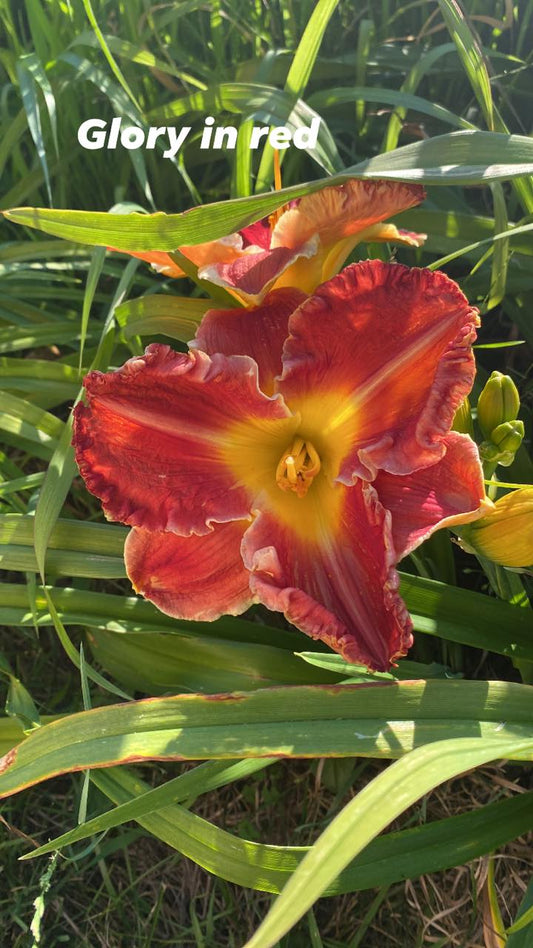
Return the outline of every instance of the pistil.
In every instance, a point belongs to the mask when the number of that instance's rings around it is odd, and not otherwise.
[[[313,480],[320,470],[321,462],[318,454],[312,443],[300,437],[296,437],[291,445],[283,454],[276,468],[276,483],[284,491],[293,490],[299,498],[305,496]]]

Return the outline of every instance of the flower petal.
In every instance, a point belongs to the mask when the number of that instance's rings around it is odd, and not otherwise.
[[[279,247],[269,250],[264,250],[251,246],[241,255],[230,263],[214,262],[199,268],[198,274],[200,278],[234,291],[243,301],[254,303],[259,303],[284,271],[297,259],[313,257],[317,251],[318,243],[315,237],[310,240],[296,248]]]
[[[374,260],[352,265],[320,288],[295,311],[289,321],[290,334],[283,353],[284,372],[278,386],[292,410],[302,412],[302,427],[330,468],[330,475],[349,485],[354,475],[373,480],[379,467],[395,474],[406,474],[436,462],[444,453],[443,437],[449,432],[456,408],[471,389],[475,369],[471,346],[477,323],[477,310],[471,307],[457,285],[444,274]]]
[[[273,231],[271,246],[298,247],[314,234],[319,233],[323,247],[329,247],[345,237],[359,232],[421,202],[426,195],[423,186],[379,180],[352,179],[339,186],[328,187],[302,198],[295,207],[282,214]]]
[[[238,615],[245,611],[252,603],[248,571],[244,568],[240,551],[243,534],[250,522],[242,521],[214,525],[211,532],[203,536],[182,537],[168,532],[155,532],[134,528],[127,537],[124,554],[127,573],[136,591],[154,603],[162,612],[177,618],[199,621],[213,621],[223,614]]]
[[[379,502],[372,485],[358,480],[351,488],[340,485],[326,488],[332,494],[337,515],[332,521],[319,502],[314,512],[314,525],[309,516],[309,506],[296,528],[267,511],[260,512],[244,536],[242,550],[244,564],[251,572],[250,585],[257,598],[270,609],[283,612],[287,619],[311,637],[325,642],[351,662],[364,664],[375,670],[386,670],[394,659],[406,653],[412,642],[410,618],[398,593],[398,575],[394,567],[395,558],[390,529],[390,516]],[[293,495],[296,507],[300,500]]]
[[[76,406],[74,443],[79,467],[89,490],[101,498],[107,518],[152,530],[168,530],[184,535],[209,533],[210,523],[249,518],[251,494],[244,485],[238,483],[226,459],[243,452],[260,459],[273,438],[273,466],[284,441],[289,438],[295,424],[281,398],[268,399],[257,387],[257,366],[249,357],[215,355],[211,358],[202,352],[176,353],[167,346],[150,345],[143,356],[131,359],[119,370],[109,373],[92,372],[84,379],[89,406]]]
[[[337,273],[355,246],[361,241],[380,239],[369,235],[378,230],[375,226],[389,217],[421,202],[425,196],[425,190],[419,185],[409,185],[395,182],[351,179],[342,185],[327,188],[304,197],[299,202],[281,215],[273,231],[271,245],[272,249],[278,246],[297,248],[316,234],[319,238],[320,244],[317,254],[310,260],[298,260],[290,266],[276,282],[276,286],[297,286],[309,294],[321,283],[329,279]]]
[[[414,232],[398,228],[392,223],[376,224],[367,229],[359,238],[367,242],[388,242],[400,244],[413,247],[419,247],[423,245],[427,238],[427,234]]]
[[[254,307],[217,310],[213,309],[208,311],[203,318],[191,347],[200,349],[209,354],[219,352],[228,355],[248,355],[254,359],[259,368],[259,384],[262,391],[269,395],[274,391],[274,378],[282,372],[282,349],[288,333],[288,320],[290,315],[305,298],[304,294],[294,289],[273,290],[259,305]]]
[[[228,263],[243,254],[242,240],[239,234],[231,234],[218,240],[195,245],[184,245],[178,248],[180,252],[190,260],[195,266],[200,267],[214,259],[221,263]],[[138,252],[126,251],[119,248],[109,247],[109,250],[127,254],[151,264],[156,271],[167,277],[177,278],[184,277],[185,273],[168,252],[155,250]]]
[[[122,253],[126,253],[130,256],[140,259],[150,264],[155,271],[167,277],[179,278],[185,276],[184,272],[174,261],[169,253],[162,251],[145,251],[141,252],[125,251],[118,248],[108,247],[108,250]]]
[[[265,217],[240,231],[244,247],[254,245],[263,249],[270,249],[272,231],[269,217]]]
[[[493,507],[491,502],[486,503],[483,473],[476,445],[467,435],[451,432],[444,440],[446,451],[442,459],[435,464],[406,476],[399,477],[385,472],[379,472],[374,484],[381,502],[392,514],[392,533],[398,559],[404,557],[432,534],[435,530],[476,520]]]

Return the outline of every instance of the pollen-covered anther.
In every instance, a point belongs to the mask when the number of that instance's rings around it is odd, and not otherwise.
[[[321,462],[318,454],[312,443],[298,436],[281,457],[276,469],[276,483],[281,489],[286,491],[290,490],[295,492],[299,498],[305,496],[313,480],[320,470]]]

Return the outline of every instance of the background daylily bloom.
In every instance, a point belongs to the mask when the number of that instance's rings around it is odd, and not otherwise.
[[[187,355],[156,344],[113,373],[90,372],[85,381],[88,403],[75,408],[75,443],[79,467],[89,489],[101,498],[107,517],[133,526],[125,547],[126,568],[135,588],[171,616],[209,621],[224,613],[238,614],[255,601],[282,612],[299,629],[325,642],[349,660],[383,671],[411,645],[411,622],[399,594],[396,561],[439,527],[476,519],[484,510],[483,476],[475,446],[468,436],[450,431],[454,412],[472,386],[474,366],[471,348],[478,316],[456,285],[443,274],[373,261],[350,266],[294,309],[291,291],[277,290],[263,303],[273,339],[268,352],[261,329],[261,311],[231,311],[237,323],[225,320],[223,311],[212,311],[201,326],[194,347]],[[263,393],[258,381],[264,379],[272,394]],[[240,338],[240,354],[235,354],[235,339]]]
[[[224,287],[245,303],[259,303],[271,288],[295,287],[309,295],[321,283],[336,275],[357,243],[388,241],[419,247],[427,236],[399,229],[394,225],[381,223],[388,218],[421,202],[426,195],[422,186],[394,182],[352,179],[339,186],[329,187],[292,202],[279,212],[221,240],[180,247],[179,251],[197,266],[199,278]],[[185,273],[167,252],[149,251],[131,254],[150,263],[166,276],[181,277]]]

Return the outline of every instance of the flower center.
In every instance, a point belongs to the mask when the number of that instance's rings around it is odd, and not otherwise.
[[[306,441],[300,437],[296,437],[290,447],[284,452],[276,468],[276,483],[284,491],[293,490],[300,498],[305,496],[313,480],[320,470],[321,462],[318,453],[310,441]]]

